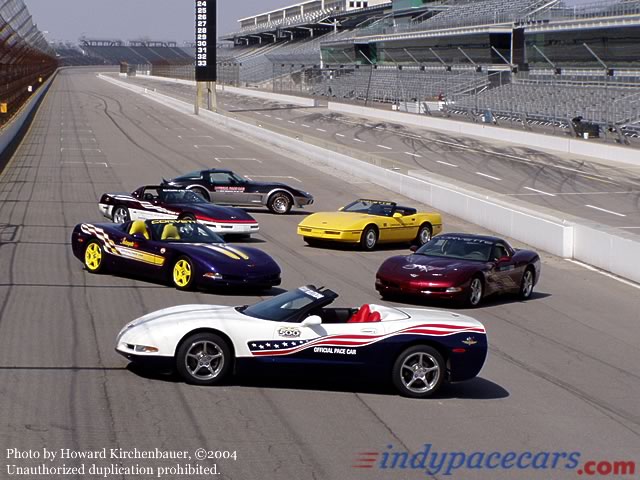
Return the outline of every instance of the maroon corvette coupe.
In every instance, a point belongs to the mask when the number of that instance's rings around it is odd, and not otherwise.
[[[389,297],[395,295],[412,295],[427,298],[438,298],[458,300],[471,307],[477,307],[484,298],[490,295],[504,293],[518,294],[522,299],[529,299],[540,277],[541,263],[539,255],[533,251],[513,249],[505,240],[494,237],[464,234],[445,234],[436,237],[409,255],[389,258],[380,267],[376,276],[376,288],[383,297]]]

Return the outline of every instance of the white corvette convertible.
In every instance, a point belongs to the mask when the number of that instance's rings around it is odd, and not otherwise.
[[[487,354],[486,332],[482,324],[476,320],[460,314],[426,309],[392,307],[366,304],[359,308],[328,308],[339,295],[328,289],[304,286],[249,306],[231,307],[225,306],[189,305],[169,308],[146,315],[126,325],[117,337],[116,350],[132,362],[164,369],[175,369],[189,384],[214,385],[245,364],[268,364],[276,368],[286,365],[355,367],[367,369],[383,380],[391,380],[402,395],[415,398],[426,397],[437,391],[444,381],[458,382],[474,378],[481,370]]]

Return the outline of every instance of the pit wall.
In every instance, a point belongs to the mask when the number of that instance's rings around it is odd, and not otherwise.
[[[22,107],[14,116],[12,120],[0,129],[0,172],[3,170],[28,129],[35,114],[41,102],[48,91],[52,83],[56,76],[55,72],[35,93]]]

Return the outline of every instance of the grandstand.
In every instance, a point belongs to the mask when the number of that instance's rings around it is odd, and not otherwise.
[[[24,104],[40,85],[55,71],[57,64],[55,53],[46,40],[41,32],[33,22],[30,14],[22,0],[5,0],[0,7],[0,84],[2,88],[0,92],[0,125],[7,123],[12,117]]]
[[[566,125],[574,116],[604,126],[622,127],[625,132],[632,131],[640,121],[640,0],[604,0],[570,6],[559,0],[400,0],[360,3],[343,0],[315,0],[241,19],[237,31],[221,37],[235,46],[225,49],[220,71],[237,84],[353,101],[399,103],[443,99],[446,113],[482,117],[490,110],[498,117]]]
[[[193,47],[179,48],[176,42],[167,41],[134,40],[127,42],[116,39],[92,39],[82,38],[78,46],[67,43],[54,45],[58,57],[63,65],[118,65],[122,63],[135,64],[153,64],[157,63],[182,65],[194,62]]]

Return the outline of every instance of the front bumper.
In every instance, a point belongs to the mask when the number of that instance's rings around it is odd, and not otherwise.
[[[314,199],[311,197],[295,197],[294,200],[295,205],[299,208],[303,207],[304,206],[311,205],[314,203]]]
[[[228,287],[232,288],[236,287],[245,288],[268,288],[282,284],[280,274],[266,275],[249,275],[245,276],[227,275],[223,274],[221,279],[214,278],[202,277],[200,284],[203,288]]]
[[[131,362],[144,368],[147,369],[159,371],[172,371],[175,367],[175,357],[135,353],[124,344],[120,344],[115,348],[116,352],[124,357]]]
[[[98,208],[101,214],[106,218],[112,220],[112,215],[113,207],[114,206],[105,204],[99,203]]]
[[[363,231],[348,231],[334,230],[326,228],[317,228],[313,227],[299,226],[297,230],[298,235],[305,237],[327,241],[331,241],[347,243],[359,243]]]
[[[417,296],[423,298],[427,298],[447,300],[457,300],[463,297],[466,293],[466,288],[461,286],[442,286],[436,287],[421,285],[417,284],[413,285],[407,282],[402,283],[378,277],[377,276],[375,287],[379,294]]]
[[[259,223],[236,223],[214,222],[201,220],[197,220],[202,224],[208,227],[213,231],[219,234],[230,234],[249,235],[259,232]]]

